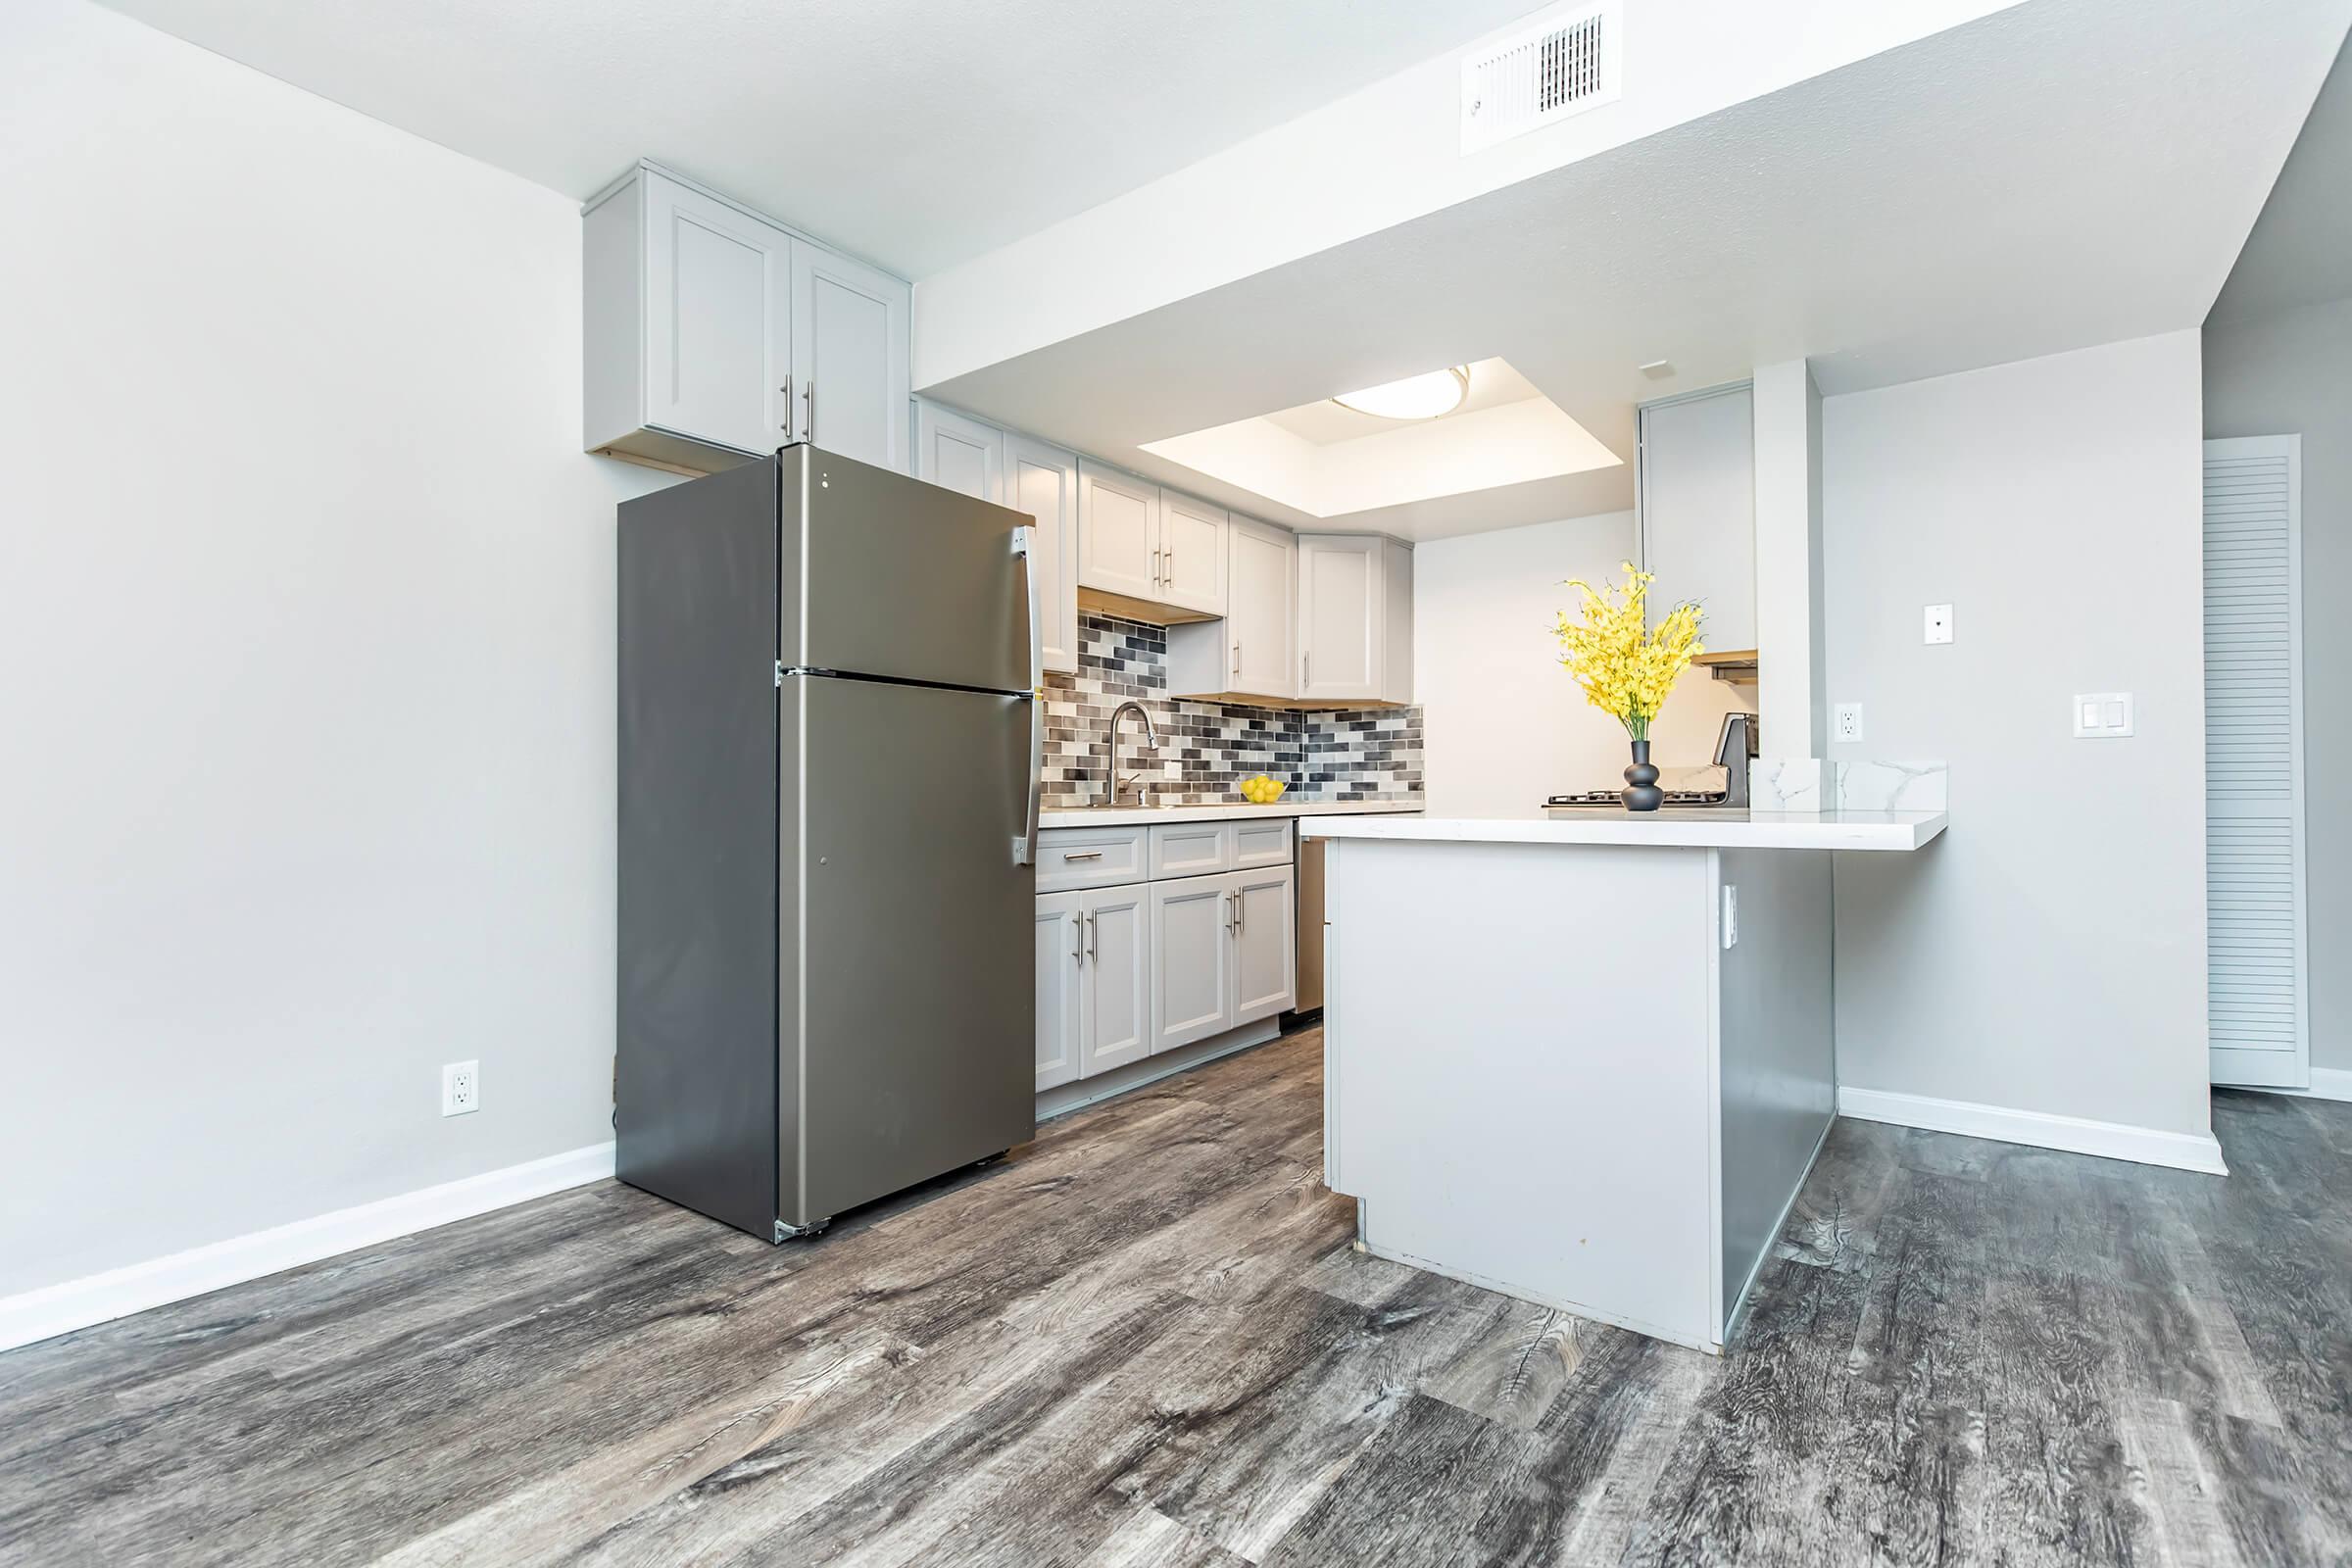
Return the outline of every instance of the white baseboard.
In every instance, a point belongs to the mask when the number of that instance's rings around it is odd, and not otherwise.
[[[162,1305],[614,1175],[614,1145],[608,1142],[319,1215],[0,1298],[0,1351]]]
[[[2310,1087],[2306,1089],[2278,1088],[2273,1089],[2254,1086],[2258,1092],[2277,1093],[2340,1102],[2352,1102],[2352,1069],[2310,1068]]]
[[[1838,1108],[1843,1116],[2073,1152],[2222,1175],[2229,1173],[2219,1144],[2210,1133],[2199,1135],[1870,1089],[1839,1087]]]

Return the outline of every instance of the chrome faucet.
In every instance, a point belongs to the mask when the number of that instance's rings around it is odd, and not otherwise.
[[[1109,730],[1109,758],[1105,775],[1103,806],[1117,806],[1121,785],[1118,774],[1120,722],[1128,712],[1133,711],[1143,722],[1146,748],[1155,751],[1159,745],[1151,715],[1138,702],[1131,700],[1121,704],[1111,716]],[[1126,781],[1131,784],[1142,777],[1140,770]]]
[[[1726,791],[1723,806],[1743,809],[1750,806],[1750,760],[1758,757],[1757,714],[1734,710],[1724,715],[1714,762],[1726,770]]]

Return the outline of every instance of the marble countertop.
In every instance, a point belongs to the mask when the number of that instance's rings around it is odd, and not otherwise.
[[[1304,822],[1299,831],[1316,838],[1445,842],[1908,852],[1940,836],[1947,824],[1946,812],[1851,809],[1821,812],[1692,808],[1637,814],[1604,808],[1579,809],[1526,817],[1481,818],[1375,817]]]
[[[1419,812],[1418,803],[1401,801],[1341,802],[1295,801],[1286,799],[1268,807],[1239,802],[1196,806],[1090,808],[1042,810],[1040,817],[1041,829],[1111,826],[1264,817],[1268,818],[1348,816]]]

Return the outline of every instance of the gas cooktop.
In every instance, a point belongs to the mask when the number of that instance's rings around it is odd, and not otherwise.
[[[1544,803],[1545,808],[1624,808],[1621,792],[1602,789],[1548,797]],[[1667,807],[1709,807],[1722,805],[1726,798],[1722,792],[1690,791],[1666,791],[1663,804]]]

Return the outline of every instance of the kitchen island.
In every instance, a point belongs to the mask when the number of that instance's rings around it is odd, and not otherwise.
[[[1748,1290],[1834,1117],[1836,1093],[1831,983],[1831,855],[1916,853],[1944,832],[1942,811],[1774,812],[1697,808],[1634,815],[1600,810],[1516,820],[1374,816],[1301,821],[1327,847],[1326,1183],[1358,1200],[1359,1239],[1369,1252],[1704,1350],[1719,1351],[1736,1329]]]

